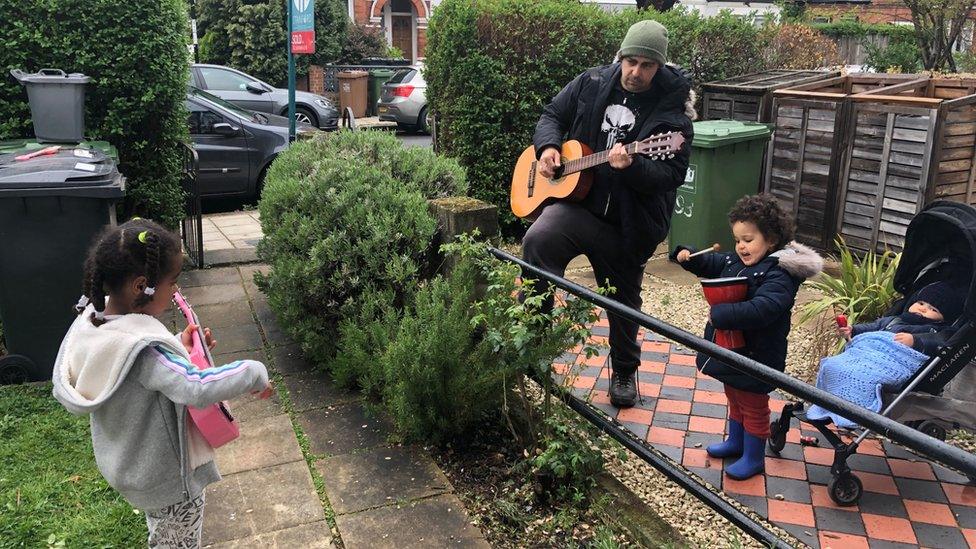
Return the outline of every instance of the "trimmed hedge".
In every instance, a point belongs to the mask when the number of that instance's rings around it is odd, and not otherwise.
[[[258,248],[258,256],[273,267],[269,275],[257,279],[280,320],[314,362],[326,366],[334,356],[341,319],[358,318],[370,297],[378,291],[387,292],[387,302],[399,306],[411,297],[422,274],[427,271],[427,261],[437,224],[428,210],[427,198],[449,194],[464,188],[464,172],[451,161],[436,158],[430,150],[407,150],[384,132],[339,132],[315,140],[297,143],[277,158],[269,171],[259,206],[264,237]]]
[[[153,218],[174,228],[182,217],[183,201],[179,180],[181,161],[179,143],[189,141],[184,103],[188,72],[186,7],[183,0],[159,0],[132,2],[105,0],[0,0],[0,45],[0,140],[33,136],[26,91],[9,74],[9,69],[18,68],[30,72],[52,67],[71,72],[81,72],[93,78],[87,89],[86,110],[86,133],[89,138],[109,141],[119,149],[121,171],[129,180],[123,216],[139,215]]]
[[[880,72],[891,71],[910,73],[922,70],[922,59],[912,27],[888,24],[865,24],[849,20],[845,20],[834,23],[810,25],[814,29],[831,38],[860,38],[869,53],[863,65]],[[872,36],[883,36],[888,38],[887,44],[882,47],[868,40]]]
[[[863,38],[869,35],[876,35],[887,36],[891,38],[914,40],[914,30],[910,27],[901,25],[885,24],[867,24],[849,20],[845,20],[832,23],[809,24],[809,26],[827,36],[835,38],[840,37],[858,37]]]
[[[664,13],[630,10],[609,14],[595,5],[563,0],[443,0],[430,21],[425,72],[428,85],[427,97],[432,110],[437,114],[439,151],[456,158],[468,169],[472,196],[498,205],[502,214],[502,225],[508,234],[517,233],[520,226],[510,212],[508,196],[512,170],[521,151],[530,144],[534,128],[543,107],[563,86],[587,68],[611,62],[628,27],[639,19],[657,19],[670,30],[669,58],[692,72],[697,83],[760,70],[770,32],[727,14],[708,19],[677,8]]]

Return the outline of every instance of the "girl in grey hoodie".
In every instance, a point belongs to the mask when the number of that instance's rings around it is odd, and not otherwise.
[[[188,351],[194,326],[175,336],[156,318],[168,310],[183,263],[179,238],[154,222],[138,219],[105,230],[91,247],[85,268],[84,293],[77,306],[79,314],[63,340],[53,372],[54,395],[72,414],[89,414],[96,462],[107,482],[146,515],[150,547],[195,548],[201,543],[205,486],[221,478],[213,461],[213,450],[188,418],[187,405],[200,408],[250,392],[260,392],[263,399],[272,394],[265,365],[249,359],[201,371],[190,362]],[[204,331],[208,345],[214,344],[208,330]]]

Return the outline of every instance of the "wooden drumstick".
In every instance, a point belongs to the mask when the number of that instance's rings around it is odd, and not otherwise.
[[[709,248],[704,249],[700,251],[693,253],[688,256],[689,259],[709,252],[715,251],[719,251],[721,247],[717,242]]]

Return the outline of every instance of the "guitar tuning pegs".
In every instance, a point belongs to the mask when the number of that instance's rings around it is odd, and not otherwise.
[[[668,156],[668,159],[672,159],[676,157],[675,156],[674,153],[670,153]]]

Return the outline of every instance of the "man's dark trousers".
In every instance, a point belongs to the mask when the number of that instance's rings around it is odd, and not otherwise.
[[[616,292],[609,297],[639,311],[642,305],[641,290],[645,263],[639,263],[633,252],[624,246],[622,236],[618,228],[600,219],[580,204],[567,202],[556,202],[547,206],[528,230],[523,240],[523,256],[526,261],[551,273],[563,276],[570,261],[580,254],[588,257],[599,285],[616,287]],[[608,312],[610,353],[613,370],[619,375],[629,376],[637,370],[640,360],[640,345],[637,341],[638,324]],[[547,306],[552,307],[551,299]]]

